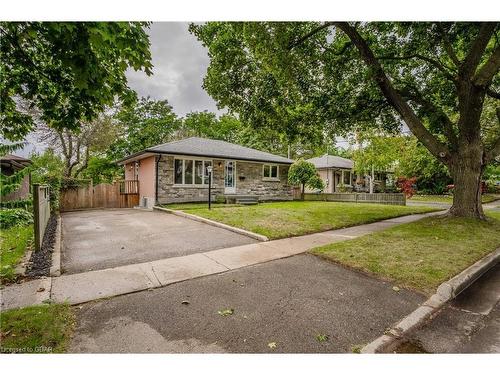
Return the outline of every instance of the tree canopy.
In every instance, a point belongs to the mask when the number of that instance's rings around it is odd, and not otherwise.
[[[281,129],[288,134],[303,134],[312,138],[321,133],[343,134],[351,131],[375,128],[396,132],[405,124],[433,156],[448,166],[456,186],[453,206],[450,212],[455,215],[484,218],[480,201],[480,181],[483,168],[500,154],[500,136],[485,142],[480,121],[485,97],[492,98],[497,108],[500,95],[500,48],[498,23],[468,23],[374,22],[370,23],[336,22],[256,22],[234,23],[210,22],[202,25],[194,24],[189,28],[208,49],[211,61],[203,85],[221,107],[227,107],[255,126],[268,126]]]
[[[41,120],[53,128],[76,130],[82,121],[91,121],[118,97],[125,102],[130,102],[136,94],[128,87],[125,73],[127,69],[142,70],[148,75],[152,75],[152,69],[149,38],[144,29],[149,24],[133,22],[0,22],[0,106],[1,136],[14,141],[23,139],[34,127],[33,113],[39,114]],[[25,101],[28,108],[20,108]]]

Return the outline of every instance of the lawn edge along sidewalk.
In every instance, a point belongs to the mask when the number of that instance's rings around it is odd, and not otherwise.
[[[65,275],[44,279],[37,279],[7,287],[0,291],[1,309],[5,310],[33,305],[45,302],[66,302],[72,305],[164,286],[183,281],[224,272],[288,257],[307,252],[313,248],[358,237],[407,222],[413,221],[440,213],[433,213],[410,215],[352,227],[305,235],[220,249],[178,257],[168,258],[160,260],[74,274]]]
[[[388,352],[394,349],[402,340],[406,336],[425,323],[427,319],[436,314],[443,306],[462,292],[475,282],[480,277],[490,269],[500,262],[500,248],[498,248],[481,259],[438,287],[435,294],[433,295],[419,307],[400,321],[387,333],[379,337],[361,349],[361,353],[377,353]]]
[[[263,235],[252,232],[239,228],[208,219],[195,215],[186,213],[182,211],[169,209],[163,207],[155,206],[154,205],[153,209],[159,211],[171,214],[197,221],[202,222],[206,224],[225,229],[239,234],[244,235],[257,240],[265,242],[269,241],[269,238]]]

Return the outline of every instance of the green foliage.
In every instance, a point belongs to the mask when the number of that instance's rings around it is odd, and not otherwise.
[[[57,210],[59,207],[59,198],[61,183],[64,173],[64,164],[62,160],[53,150],[49,148],[44,151],[41,155],[34,154],[30,157],[32,161],[31,169],[32,171],[32,182],[43,185],[48,185],[50,188],[50,202],[53,210]]]
[[[446,190],[446,186],[453,183],[447,167],[432,156],[428,150],[414,137],[406,137],[404,145],[399,154],[396,172],[398,176],[416,177],[417,190],[425,194],[443,194]]]
[[[14,226],[23,226],[28,225],[33,223],[33,216],[32,212],[19,208],[15,208],[11,209],[0,209],[0,228],[5,229],[10,228]]]
[[[304,187],[306,186],[312,189],[324,190],[324,185],[322,181],[319,177],[314,164],[311,163],[302,159],[301,159],[292,164],[288,173],[288,180],[290,184],[295,185],[302,185],[302,194],[304,191]]]
[[[17,225],[0,231],[0,278],[2,281],[13,282],[16,278],[16,267],[21,260],[27,249],[32,244],[33,238],[33,225],[28,224],[23,226]],[[2,310],[2,320],[3,318],[3,312]],[[0,216],[2,211],[0,210]]]
[[[33,202],[31,196],[30,198],[14,200],[10,201],[1,201],[0,204],[0,208],[23,208],[27,210],[31,210],[32,204]]]
[[[68,349],[75,323],[75,316],[72,307],[68,304],[45,304],[10,310],[6,311],[2,311],[2,318],[0,322],[0,329],[2,333],[2,338],[0,350],[4,353],[21,351],[19,353],[39,353],[42,349],[41,353],[63,353]]]
[[[127,86],[126,69],[144,70],[146,74],[152,75],[152,69],[149,39],[145,31],[146,23],[112,22],[0,22],[1,43],[0,50],[2,57],[0,64],[0,110],[1,134],[9,140],[20,140],[33,129],[34,121],[29,110],[20,111],[14,98],[25,100],[29,108],[37,107],[42,121],[56,128],[78,129],[81,120],[89,121],[102,112],[106,105],[112,104],[116,96],[126,102],[130,102],[136,94]]]
[[[392,169],[400,157],[403,150],[404,149],[405,137],[399,136],[390,136],[386,134],[375,134],[372,132],[364,132],[362,136],[360,136],[359,140],[363,145],[362,147],[354,150],[352,155],[355,170],[360,173],[371,173],[372,167],[373,167],[375,171],[388,171]]]
[[[115,117],[121,128],[121,134],[118,140],[113,144],[109,148],[108,156],[115,160],[119,159],[131,154],[141,151],[146,148],[172,140],[176,131],[180,128],[181,122],[167,101],[157,101],[149,98],[143,98],[129,105],[122,108]]]
[[[107,157],[92,156],[89,159],[87,167],[82,172],[81,177],[88,180],[91,179],[94,185],[102,183],[110,183],[121,178],[123,173],[123,167],[120,167]]]
[[[8,176],[0,172],[0,196],[3,197],[7,195],[16,191],[21,185],[24,179],[30,172],[30,168],[26,167],[17,171],[11,175]]]

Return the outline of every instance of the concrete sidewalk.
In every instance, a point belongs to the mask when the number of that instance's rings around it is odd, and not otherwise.
[[[184,256],[94,271],[60,276],[50,279],[36,280],[7,287],[0,291],[1,305],[3,310],[38,304],[50,297],[51,301],[75,304],[165,286],[173,283],[219,273],[303,253],[313,248],[358,237],[404,223],[412,222],[425,217],[442,214],[441,212],[405,216],[353,227],[266,242],[244,245]]]

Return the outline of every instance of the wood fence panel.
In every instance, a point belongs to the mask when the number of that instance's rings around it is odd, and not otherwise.
[[[63,190],[61,193],[60,202],[60,207],[61,211],[68,211],[81,209],[102,208],[132,208],[139,204],[139,196],[138,189],[135,194],[129,193],[125,194],[121,189],[124,183],[119,181],[112,184],[104,183],[92,187],[92,185]]]
[[[326,193],[306,193],[304,196],[304,200],[311,201],[321,201],[344,202],[367,203],[372,203],[396,205],[406,205],[406,199],[404,194],[400,193]]]
[[[41,249],[46,228],[48,222],[50,217],[50,191],[48,186],[42,186],[38,184],[33,184],[33,203],[34,225],[35,251],[39,251]]]

